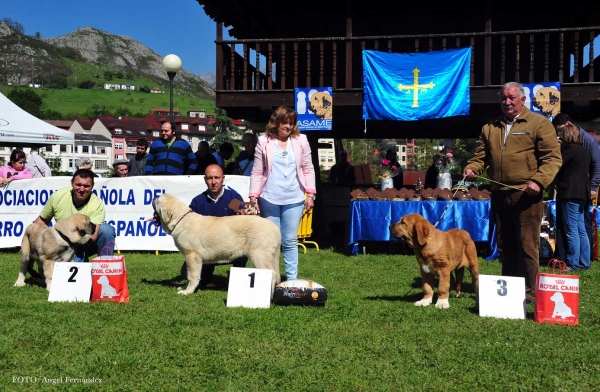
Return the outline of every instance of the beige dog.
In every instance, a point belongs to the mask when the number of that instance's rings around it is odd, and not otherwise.
[[[215,217],[205,216],[192,212],[187,205],[172,195],[164,194],[153,200],[152,205],[155,212],[154,217],[165,232],[173,237],[175,244],[186,259],[188,283],[186,289],[180,288],[178,293],[186,295],[194,292],[199,283],[201,269],[203,264],[217,264],[224,260],[232,261],[239,257],[246,255],[255,267],[272,270],[272,293],[276,284],[280,282],[279,264],[281,241],[280,230],[275,224],[266,219],[256,216],[244,216],[240,215],[224,217]]]
[[[446,232],[437,229],[427,220],[418,214],[410,214],[401,218],[399,222],[390,226],[391,234],[398,239],[405,239],[409,245],[413,248],[420,267],[423,284],[424,298],[416,302],[414,306],[426,306],[432,303],[433,296],[434,276],[438,276],[439,280],[437,308],[449,308],[448,300],[450,288],[451,272],[456,270],[457,296],[460,295],[461,285],[464,273],[464,267],[468,268],[471,274],[475,293],[478,293],[478,283],[479,273],[478,260],[475,245],[468,232],[460,229],[452,229]]]
[[[71,262],[75,253],[75,248],[88,242],[96,227],[87,216],[80,214],[75,214],[70,217],[62,220],[51,227],[41,223],[32,223],[26,229],[22,241],[20,253],[20,270],[14,286],[21,287],[25,285],[25,275],[28,269],[33,266],[34,261],[38,263],[38,271],[43,271],[47,290],[50,291],[53,272],[54,262]]]
[[[332,101],[332,97],[326,92],[315,92],[311,97],[309,101],[309,109],[320,119],[332,119],[332,107],[333,109]]]
[[[539,109],[544,116],[556,116],[560,111],[561,93],[557,89],[550,87],[543,87],[538,89],[532,101],[532,105],[536,108]]]

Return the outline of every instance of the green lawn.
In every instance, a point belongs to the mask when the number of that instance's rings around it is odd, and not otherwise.
[[[528,320],[504,320],[479,317],[474,309],[475,299],[470,283],[463,285],[467,295],[450,299],[450,309],[422,308],[412,305],[421,295],[419,271],[414,256],[373,254],[350,257],[325,249],[320,252],[310,248],[307,254],[300,253],[300,277],[314,280],[327,288],[329,297],[326,307],[273,306],[269,309],[226,308],[227,266],[216,267],[216,284],[189,296],[176,295],[176,287],[186,282],[177,276],[183,257],[176,253],[126,253],[131,301],[126,304],[104,303],[47,303],[47,291],[37,286],[13,287],[18,271],[18,253],[0,252],[0,289],[2,322],[0,326],[0,388],[7,390],[57,390],[57,385],[42,383],[43,379],[60,379],[60,390],[92,390],[136,391],[145,390],[257,391],[535,391],[539,390],[592,391],[600,387],[599,335],[600,331],[600,266],[594,261],[591,271],[581,273],[580,326],[541,325],[532,321],[533,305],[528,305]],[[500,274],[498,261],[485,262],[481,259],[481,274]],[[67,383],[67,377],[103,380],[92,384]],[[38,377],[36,382],[20,383],[13,381],[18,376]]]

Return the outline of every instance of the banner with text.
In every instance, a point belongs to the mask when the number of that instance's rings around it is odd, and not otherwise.
[[[145,220],[153,216],[152,199],[164,193],[173,194],[188,206],[195,196],[207,189],[203,176],[143,176],[123,178],[96,178],[93,192],[105,202],[106,222],[116,227],[116,248],[120,250],[146,250],[177,251],[171,236],[167,235],[161,228]],[[71,177],[52,177],[36,179],[13,181],[8,187],[0,188],[0,248],[19,247],[26,227],[36,219],[52,193],[59,189],[70,186]],[[229,175],[225,179],[225,184],[234,189],[247,201],[250,177]]]

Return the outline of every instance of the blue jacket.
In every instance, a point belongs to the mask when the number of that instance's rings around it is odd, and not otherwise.
[[[188,142],[180,138],[176,138],[170,147],[161,139],[156,140],[152,143],[147,157],[145,171],[147,175],[180,175],[184,174],[191,175],[195,174],[197,163],[196,156],[192,150]]]
[[[600,184],[600,149],[598,143],[595,138],[584,130],[583,128],[579,127],[580,131],[581,138],[583,145],[590,155],[591,159],[590,161],[589,174],[591,185],[591,190],[596,190]]]
[[[237,213],[228,206],[233,199],[243,201],[243,198],[234,190],[224,185],[224,193],[216,202],[208,197],[208,190],[200,194],[193,199],[190,204],[189,207],[195,212],[202,215],[207,216],[221,217],[234,215]]]

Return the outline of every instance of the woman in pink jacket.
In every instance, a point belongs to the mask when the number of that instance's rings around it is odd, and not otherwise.
[[[26,155],[23,151],[19,150],[13,150],[10,156],[10,160],[7,166],[0,167],[0,186],[4,186],[8,185],[11,181],[16,180],[25,179],[29,179],[34,178],[32,174],[29,170],[25,168]]]
[[[313,207],[316,196],[314,167],[312,163],[311,150],[306,136],[299,133],[297,122],[297,114],[293,109],[285,107],[279,107],[274,112],[269,120],[265,134],[259,137],[255,151],[254,164],[251,174],[249,197],[251,201],[257,201],[260,215],[273,222],[280,228],[286,275],[287,281],[297,279],[298,263],[298,251],[297,242],[298,228],[302,215],[303,210],[310,211]]]

